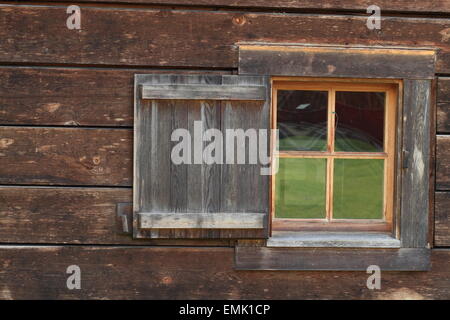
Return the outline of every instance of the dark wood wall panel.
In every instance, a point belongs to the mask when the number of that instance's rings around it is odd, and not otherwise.
[[[438,80],[437,93],[437,97],[436,97],[438,102],[449,102],[450,100],[450,78],[448,77],[439,77]]]
[[[0,299],[21,298],[148,298],[236,298],[250,299],[265,298],[343,299],[366,298],[431,298],[450,299],[450,250],[433,249],[432,254],[432,270],[428,272],[383,272],[381,290],[368,290],[366,286],[367,274],[363,272],[291,272],[237,271],[233,269],[234,249],[213,247],[234,245],[228,240],[132,240],[130,235],[120,235],[117,230],[115,206],[117,202],[131,202],[132,188],[132,130],[128,128],[54,128],[45,126],[131,127],[133,123],[133,74],[138,73],[170,72],[169,68],[177,68],[177,73],[216,69],[218,73],[229,73],[238,66],[237,42],[246,41],[427,47],[439,48],[436,73],[450,75],[450,19],[414,18],[413,14],[450,13],[450,1],[381,0],[376,3],[385,12],[395,12],[399,17],[383,17],[381,32],[366,28],[367,15],[365,10],[372,0],[293,1],[245,0],[111,0],[102,5],[95,0],[80,0],[82,11],[82,31],[68,30],[66,26],[68,1],[49,0],[42,5],[0,5],[0,76],[0,125],[14,125],[0,127],[0,203],[0,243],[9,245],[0,246]],[[440,78],[437,99],[436,186],[435,217],[435,246],[450,247],[450,191],[450,170],[450,107],[450,78]],[[66,287],[66,267],[75,263],[82,268],[82,290],[69,291]],[[270,13],[261,11],[337,12],[358,11],[357,15]],[[151,245],[212,246],[204,248],[181,248],[147,247]],[[39,244],[95,244],[111,246],[39,246]],[[10,186],[17,185],[46,185],[50,187]],[[225,10],[213,11],[206,7],[221,7]],[[205,6],[186,11],[187,6]],[[28,247],[19,244],[35,244]]]
[[[435,196],[435,246],[443,246],[450,247],[450,192],[437,192]]]
[[[438,82],[437,103],[437,113],[436,124],[438,133],[450,133],[450,78],[440,77]]]
[[[102,8],[82,7],[82,30],[69,30],[65,25],[67,16],[65,6],[0,6],[0,37],[5,40],[0,48],[0,62],[21,63],[104,65],[155,66],[221,68],[236,68],[238,60],[236,43],[240,41],[249,41],[381,45],[436,46],[443,49],[439,56],[437,67],[439,73],[450,72],[449,19],[439,19],[390,17],[383,20],[382,32],[367,29],[367,16],[306,15],[292,14],[251,13],[217,11],[198,11],[145,9],[137,10],[124,8],[116,9],[109,7]]]
[[[450,151],[449,153],[450,147],[450,136],[440,135],[437,136],[436,153],[436,190],[450,190]]]
[[[122,234],[122,225],[116,221],[116,203],[121,202],[132,202],[132,188],[88,188],[78,187],[74,188],[66,187],[62,188],[48,187],[29,187],[1,186],[0,191],[0,243],[22,243],[91,244],[166,245],[215,245],[219,246],[229,245],[229,241],[215,240],[198,241],[192,240],[172,241],[158,240],[133,240],[131,234]]]
[[[133,243],[130,236],[120,235],[116,228],[116,202],[131,202],[132,188],[60,188],[0,187],[0,223],[1,227],[0,242],[5,243],[95,243],[101,244],[106,243],[118,244],[125,243]]]
[[[254,8],[263,8],[279,10],[286,9],[321,9],[333,11],[350,10],[366,11],[366,8],[374,3],[372,0],[330,0],[326,1],[308,0],[279,0],[275,1],[267,0],[110,0],[107,2],[116,3],[127,3],[146,4],[169,5],[192,6],[219,7]],[[377,0],[376,4],[384,11],[407,13],[411,12],[436,13],[450,12],[450,2],[447,0],[429,0],[425,1],[415,0]],[[98,0],[80,0],[77,2],[98,2]],[[61,0],[49,0],[46,2],[52,2],[54,1],[61,2]]]
[[[102,129],[68,128],[0,127],[0,153],[2,161],[0,168],[0,184],[77,185],[120,186],[132,186],[132,144],[133,138],[132,129]]]
[[[0,107],[2,111],[0,115],[0,124],[19,125],[62,125],[85,126],[132,126],[133,108],[133,92],[134,74],[140,71],[126,70],[65,69],[61,68],[0,68]]]
[[[148,247],[144,248],[122,247],[37,247],[4,247],[0,248],[0,260],[2,264],[2,271],[0,275],[0,298],[21,299],[53,299],[57,298],[110,299],[202,299],[376,299],[450,299],[450,269],[448,265],[450,250],[434,250],[432,254],[432,269],[428,272],[382,272],[381,290],[369,290],[366,286],[368,274],[364,272],[301,272],[239,271],[233,270],[233,248],[164,248]],[[81,290],[68,290],[66,286],[67,275],[66,271],[67,267],[76,263],[81,269]]]
[[[15,125],[38,125],[42,126],[55,125],[80,126],[133,126],[133,110],[134,74],[139,73],[201,73],[216,74],[220,72],[177,70],[134,69],[54,68],[32,67],[0,67],[0,124]]]
[[[450,192],[435,192],[435,213],[434,215],[435,221],[434,242],[435,246],[450,246]],[[436,156],[436,179],[437,189],[446,190],[450,189],[450,135],[439,135],[437,139]],[[450,133],[450,78],[441,77],[438,79],[436,124],[438,133]]]

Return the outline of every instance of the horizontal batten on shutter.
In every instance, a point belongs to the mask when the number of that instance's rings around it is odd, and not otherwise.
[[[141,93],[142,99],[177,99],[214,100],[266,100],[266,86],[236,85],[213,85],[202,85],[198,84],[192,85],[187,84],[175,85],[155,84],[147,85],[142,85]]]
[[[260,229],[264,228],[264,219],[266,215],[265,213],[147,213],[138,213],[139,218],[138,223],[140,228],[145,229],[156,228],[154,229],[180,228],[178,229],[191,228],[225,229],[231,229],[235,228],[244,229]]]

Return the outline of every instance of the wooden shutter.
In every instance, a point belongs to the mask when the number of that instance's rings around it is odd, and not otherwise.
[[[224,135],[227,129],[270,129],[269,89],[267,77],[261,76],[213,75],[153,75],[136,75],[135,80],[134,178],[133,200],[134,237],[139,238],[266,238],[268,234],[267,230],[269,206],[269,176],[261,174],[262,164],[223,164],[194,164],[194,158],[199,156],[198,150],[194,150],[197,141],[204,147],[211,142],[201,142],[201,137],[195,136],[194,121],[202,121],[203,132],[212,128],[219,129]],[[193,164],[174,164],[171,159],[172,148],[180,142],[171,140],[171,135],[174,130],[180,128],[188,130],[192,137],[191,142]],[[223,145],[223,161],[226,162],[225,135]]]

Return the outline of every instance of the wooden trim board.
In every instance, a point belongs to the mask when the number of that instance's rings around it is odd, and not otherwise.
[[[235,249],[235,268],[239,270],[297,270],[336,271],[366,271],[369,265],[376,265],[380,267],[381,271],[425,271],[430,270],[430,256],[431,250],[423,248],[419,249],[404,248],[400,249],[359,249],[349,248],[345,249],[329,248],[312,249],[310,248],[278,248],[256,247],[247,247],[237,246]]]
[[[381,47],[352,47],[305,45],[301,44],[291,45],[240,44],[239,49],[239,74],[267,75],[276,76],[296,76],[329,77],[372,78],[395,78],[430,79],[434,77],[435,71],[435,51],[431,49],[410,49]]]

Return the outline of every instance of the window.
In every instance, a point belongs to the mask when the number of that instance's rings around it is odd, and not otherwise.
[[[429,226],[430,208],[430,133],[435,51],[431,49],[299,44],[255,43],[239,44],[239,75],[264,75],[272,77],[272,104],[271,127],[280,129],[279,172],[271,181],[270,213],[271,233],[264,245],[237,244],[235,255],[235,267],[242,270],[366,270],[368,265],[375,264],[383,270],[402,271],[428,270],[430,266]]]
[[[392,231],[394,203],[395,139],[398,82],[372,83],[362,80],[354,80],[346,82],[337,82],[292,78],[288,80],[275,80],[272,83],[272,126],[279,130],[279,166],[278,173],[272,177],[272,230],[313,230]]]
[[[235,246],[235,268],[250,270],[366,270],[368,265],[375,264],[383,270],[427,270],[430,266],[429,234],[430,200],[430,143],[432,94],[435,54],[434,50],[369,47],[361,48],[303,45],[243,44],[239,49],[238,75],[188,74],[144,74],[135,76],[133,225],[133,238],[174,239],[225,239]],[[271,150],[267,132],[274,128],[280,129],[279,173],[272,176],[266,162],[227,162],[237,154],[244,154],[256,145],[265,152]],[[229,149],[227,131],[245,135]],[[218,163],[209,161],[216,158],[227,161]]]

